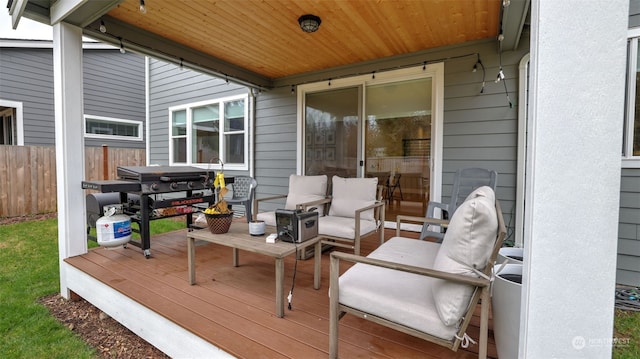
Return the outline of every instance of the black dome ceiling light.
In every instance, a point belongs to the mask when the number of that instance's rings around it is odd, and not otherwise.
[[[321,23],[321,21],[320,17],[311,14],[307,14],[299,17],[298,22],[302,30],[308,33],[311,33],[317,31]]]

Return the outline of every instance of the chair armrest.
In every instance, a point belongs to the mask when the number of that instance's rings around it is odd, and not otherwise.
[[[373,209],[384,206],[384,202],[378,201],[377,200],[374,204],[364,207],[360,208],[355,210],[355,215],[359,217],[360,213],[361,213],[368,210]]]
[[[255,200],[256,202],[267,201],[275,199],[284,198],[285,198],[289,195],[276,195],[267,197],[259,198],[260,199],[256,198]]]
[[[273,200],[276,199],[285,198],[289,195],[273,195],[275,196],[271,196],[260,198],[256,198],[254,199],[253,208],[253,216],[256,217],[259,211],[259,204],[260,202]]]
[[[400,236],[400,226],[402,222],[419,222],[423,224],[429,224],[439,226],[444,228],[448,227],[449,221],[448,219],[429,218],[405,215],[397,215],[396,220],[396,236]]]
[[[296,209],[301,209],[305,211],[309,208],[312,207],[320,205],[327,205],[325,204],[331,202],[331,197],[328,197],[323,199],[312,201],[301,203],[296,205]]]
[[[450,221],[447,219],[430,218],[413,216],[405,215],[397,215],[397,222],[399,223],[403,221],[408,221],[415,222],[426,223],[447,227]]]
[[[427,208],[426,217],[433,218],[435,214],[435,208],[439,208],[444,212],[448,212],[449,208],[449,204],[438,202],[433,201],[429,201],[428,204]]]
[[[354,263],[361,263],[390,269],[405,272],[441,279],[458,283],[471,285],[478,287],[488,287],[490,284],[490,280],[482,277],[474,277],[436,270],[431,268],[426,268],[414,266],[388,261],[361,256],[343,252],[333,251],[335,252],[331,252],[331,262],[342,260]],[[333,271],[334,268],[339,269],[339,265],[331,265],[331,276],[336,275]]]
[[[384,207],[384,202],[382,201],[376,201],[374,204],[364,207],[355,210],[355,220],[358,221],[360,220],[361,213],[368,210],[375,209],[380,207]],[[373,218],[377,221],[378,221],[378,218]],[[376,217],[375,214],[374,217]]]

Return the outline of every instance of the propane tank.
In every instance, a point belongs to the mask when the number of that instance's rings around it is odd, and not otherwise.
[[[112,208],[104,214],[106,215],[99,218],[96,222],[96,227],[97,241],[99,245],[107,247],[113,247],[125,244],[129,242],[131,238],[131,220],[129,216],[122,214],[114,214],[116,209]]]

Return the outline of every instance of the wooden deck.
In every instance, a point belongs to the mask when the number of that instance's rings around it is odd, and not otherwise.
[[[95,278],[234,356],[240,358],[326,358],[328,354],[328,289],[329,255],[326,251],[322,257],[322,286],[320,290],[313,290],[313,260],[298,260],[291,310],[285,309],[285,318],[277,318],[274,313],[275,303],[275,268],[273,258],[246,252],[240,252],[240,267],[232,267],[232,249],[209,243],[197,243],[196,256],[197,284],[192,286],[188,283],[186,230],[154,236],[151,240],[152,259],[145,259],[140,249],[132,246],[109,250],[102,248],[91,249],[88,254],[67,259],[67,263]],[[340,321],[340,357],[348,358],[477,358],[477,345],[456,352],[348,315]],[[285,291],[291,288],[295,264],[294,255],[285,260]],[[373,236],[363,240],[363,254],[369,253],[377,242]],[[477,338],[479,317],[475,316],[469,333],[472,338]],[[496,358],[495,345],[490,331],[489,344],[489,356]],[[394,235],[396,231],[386,230],[387,239]]]

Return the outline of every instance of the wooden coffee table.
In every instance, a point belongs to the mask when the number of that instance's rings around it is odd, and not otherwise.
[[[314,264],[314,289],[320,289],[321,271],[321,237],[316,237],[298,244],[280,241],[273,243],[266,243],[266,235],[270,233],[276,233],[276,228],[267,226],[265,236],[253,236],[249,234],[248,224],[244,222],[233,222],[228,233],[220,234],[213,234],[207,229],[195,230],[187,233],[189,280],[191,285],[196,284],[195,271],[195,240],[202,240],[233,248],[233,266],[239,266],[238,250],[242,250],[273,257],[275,261],[276,291],[276,314],[279,318],[284,316],[284,258],[310,246],[315,245]]]

